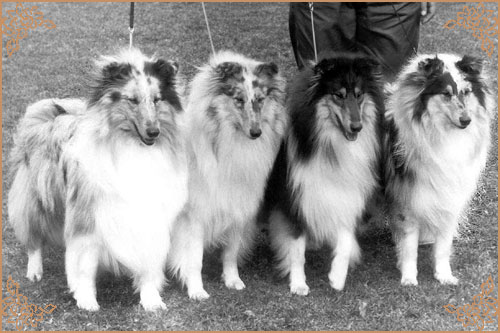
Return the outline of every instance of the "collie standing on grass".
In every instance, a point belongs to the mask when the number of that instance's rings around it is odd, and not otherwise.
[[[333,289],[343,290],[349,264],[359,260],[360,251],[355,235],[358,221],[362,218],[367,202],[378,188],[380,153],[380,121],[384,108],[382,94],[378,79],[378,65],[371,59],[357,54],[338,54],[329,58],[325,58],[311,68],[307,68],[297,75],[291,85],[287,104],[291,119],[291,129],[276,164],[268,191],[269,195],[277,204],[270,217],[270,233],[283,275],[290,274],[290,289],[293,294],[305,295],[309,293],[304,270],[306,247],[316,247],[326,243],[332,247],[334,257],[328,277]]]
[[[386,164],[386,193],[391,213],[391,222],[397,247],[398,265],[402,273],[401,284],[406,285],[417,285],[417,257],[419,238],[432,236],[434,240],[434,277],[442,284],[455,284],[459,281],[453,276],[450,265],[453,237],[457,230],[459,218],[475,191],[481,172],[485,167],[490,139],[490,119],[494,104],[484,77],[482,63],[479,59],[467,56],[461,58],[454,55],[419,55],[403,70],[393,88],[393,95],[389,98],[386,119],[388,127],[386,144],[388,153]]]
[[[274,63],[262,63],[231,52],[220,52],[201,69],[192,82],[187,108],[191,155],[188,205],[175,227],[169,266],[186,286],[190,298],[201,299],[209,297],[203,287],[201,273],[204,248],[215,245],[222,245],[223,280],[228,288],[242,290],[245,286],[238,274],[238,260],[250,250],[256,227],[256,214],[261,203],[266,182],[276,156],[285,130],[286,120],[283,105],[285,83]]]
[[[102,266],[116,273],[126,272],[132,275],[134,284],[140,292],[141,303],[147,311],[165,307],[159,294],[164,280],[164,267],[170,242],[170,227],[187,200],[187,166],[180,122],[183,113],[176,89],[175,79],[177,68],[175,64],[159,59],[148,58],[135,49],[113,57],[105,57],[98,64],[97,80],[88,104],[78,100],[43,100],[30,106],[19,126],[12,157],[15,176],[8,198],[9,218],[18,238],[27,248],[29,256],[27,278],[33,281],[42,279],[42,247],[46,242],[66,245],[65,261],[68,284],[80,308],[92,311],[98,310],[95,281],[98,268]]]

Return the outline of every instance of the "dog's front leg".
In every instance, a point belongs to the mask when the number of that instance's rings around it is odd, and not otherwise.
[[[442,284],[450,284],[455,285],[458,283],[458,279],[453,276],[450,264],[450,257],[452,252],[453,242],[453,230],[447,230],[440,233],[436,236],[436,241],[434,245],[434,254],[435,268],[434,277]]]
[[[231,229],[228,239],[227,243],[223,250],[222,257],[223,269],[222,278],[227,288],[232,289],[241,290],[246,287],[242,280],[240,279],[238,271],[238,261],[242,247],[243,237],[253,237],[250,235],[243,235],[243,228],[236,226]]]
[[[401,282],[402,285],[418,285],[417,276],[417,260],[418,254],[419,232],[418,226],[411,226],[407,225],[402,229],[400,230],[396,236],[397,249],[398,253],[398,265],[402,273]]]
[[[337,234],[337,239],[334,254],[334,259],[332,260],[331,269],[328,276],[331,287],[337,290],[343,290],[350,263],[356,262],[359,260],[360,252],[358,244],[352,231],[340,229]]]

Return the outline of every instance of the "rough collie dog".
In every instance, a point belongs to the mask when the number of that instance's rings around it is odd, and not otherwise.
[[[386,118],[387,128],[386,194],[389,205],[393,232],[397,247],[398,265],[402,274],[401,284],[406,285],[417,285],[417,254],[419,237],[433,235],[434,243],[435,279],[444,284],[455,284],[459,281],[452,274],[450,263],[453,237],[457,229],[459,217],[473,194],[482,170],[485,166],[490,138],[490,125],[491,111],[494,105],[483,75],[482,62],[475,58],[467,56],[462,57],[446,54],[435,55],[421,55],[412,60],[399,76],[388,101]]]
[[[270,217],[270,232],[272,244],[276,252],[282,274],[290,274],[290,289],[292,294],[307,295],[309,291],[306,281],[304,270],[306,247],[317,247],[326,243],[332,247],[334,257],[329,275],[330,285],[337,290],[343,290],[349,264],[357,261],[361,255],[355,235],[357,224],[362,218],[368,201],[379,187],[379,171],[381,139],[380,121],[384,110],[383,96],[379,80],[379,65],[370,58],[356,54],[337,54],[323,59],[313,66],[299,73],[291,85],[287,104],[291,120],[290,131],[277,159],[267,193],[277,204]]]
[[[48,242],[66,246],[65,262],[68,283],[79,308],[92,311],[98,310],[95,281],[98,268],[102,266],[116,273],[123,271],[130,274],[140,294],[141,303],[147,311],[165,307],[159,293],[164,281],[164,267],[170,242],[170,228],[187,200],[187,164],[181,128],[182,109],[175,85],[176,65],[165,60],[148,58],[135,49],[113,57],[105,57],[98,64],[97,80],[88,104],[78,100],[43,100],[29,106],[19,126],[12,155],[15,175],[8,199],[10,221],[20,241],[27,247],[29,259],[27,277],[33,281],[42,279],[42,246]]]
[[[200,70],[191,83],[187,109],[191,155],[190,166],[189,195],[187,207],[176,224],[169,261],[169,266],[187,288],[189,297],[195,299],[203,299],[210,297],[203,287],[201,274],[203,249],[213,245],[222,245],[223,280],[228,288],[240,290],[246,287],[238,273],[238,262],[249,250],[256,227],[256,216],[263,197],[265,186],[285,131],[286,121],[283,104],[285,82],[274,63],[262,63],[228,51],[217,54]]]

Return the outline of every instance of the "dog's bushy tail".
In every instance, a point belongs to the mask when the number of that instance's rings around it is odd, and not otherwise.
[[[36,249],[39,245],[40,233],[50,229],[48,225],[56,219],[61,223],[64,217],[64,200],[65,176],[61,165],[62,147],[74,133],[76,122],[76,114],[85,111],[86,105],[85,101],[74,99],[56,100],[46,99],[29,106],[18,126],[14,139],[14,147],[10,155],[12,185],[9,192],[8,201],[9,220],[12,225],[20,241],[29,248]]]
[[[45,99],[28,106],[25,114],[18,125],[16,133],[14,137],[14,147],[10,155],[11,171],[14,175],[22,164],[30,164],[30,160],[40,157],[51,159],[58,159],[59,157],[62,141],[67,141],[68,137],[72,134],[73,130],[64,126],[54,126],[56,118],[63,115],[74,115],[85,112],[86,104],[83,100],[77,99]],[[72,126],[71,121],[67,125]]]

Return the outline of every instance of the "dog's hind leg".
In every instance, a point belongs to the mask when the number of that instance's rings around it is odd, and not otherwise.
[[[305,263],[306,235],[303,233],[296,237],[292,234],[288,223],[285,216],[281,212],[275,211],[271,214],[270,221],[270,228],[269,228],[272,244],[279,262],[279,269],[283,275],[290,274],[290,293],[304,296],[309,293],[309,288],[306,283],[306,278],[304,269]]]
[[[27,273],[26,277],[33,282],[41,281],[43,274],[42,251],[42,247],[40,243],[40,246],[35,249],[28,249],[28,258]]]
[[[334,258],[332,262],[330,271],[328,275],[331,287],[339,291],[344,288],[349,266],[351,263],[353,264],[359,261],[360,253],[360,249],[353,231],[347,230],[341,227],[338,231],[334,253]]]
[[[66,272],[68,281],[68,285],[76,301],[79,308],[90,311],[97,311],[99,308],[96,298],[96,288],[95,283],[99,260],[99,247],[92,236],[86,235],[70,238],[66,243]]]
[[[458,283],[458,279],[453,276],[450,264],[450,257],[452,252],[453,242],[453,230],[447,230],[444,232],[439,233],[436,237],[436,241],[434,245],[434,260],[435,268],[434,277],[442,284],[450,284],[455,285]]]

